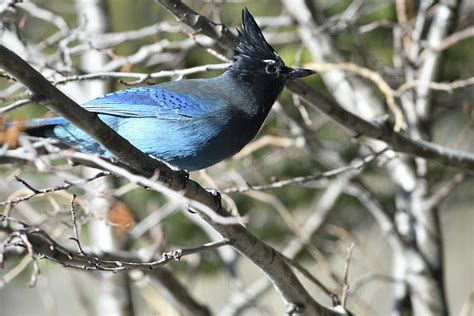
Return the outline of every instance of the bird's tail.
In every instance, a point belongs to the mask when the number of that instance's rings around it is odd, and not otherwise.
[[[24,121],[7,122],[5,125],[5,129],[12,127],[17,127],[21,130],[32,136],[41,137],[54,137],[53,130],[56,126],[65,124],[67,122],[64,118],[60,117],[53,117],[51,118],[47,118],[35,119]]]

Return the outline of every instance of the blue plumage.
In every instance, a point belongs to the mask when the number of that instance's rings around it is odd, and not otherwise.
[[[242,16],[244,26],[239,32],[239,43],[235,52],[234,63],[226,72],[216,78],[174,81],[147,87],[132,88],[112,93],[87,102],[82,105],[85,109],[98,114],[99,118],[143,152],[159,158],[189,171],[201,169],[214,164],[236,153],[256,135],[286,81],[291,78],[306,76],[315,72],[310,70],[288,68],[265,39],[258,26],[248,11],[244,8]],[[37,131],[39,126],[46,137],[54,137],[85,152],[96,153],[110,157],[109,153],[84,132],[60,117],[29,121],[28,126]]]

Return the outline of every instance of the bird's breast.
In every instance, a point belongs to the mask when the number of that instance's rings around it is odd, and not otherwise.
[[[181,133],[185,138],[186,145],[184,147],[183,155],[175,157],[171,162],[183,168],[191,171],[205,168],[221,161],[239,152],[256,135],[262,124],[264,118],[254,117],[242,114],[238,115],[233,115],[221,116],[217,115],[214,117],[196,121],[187,129]]]

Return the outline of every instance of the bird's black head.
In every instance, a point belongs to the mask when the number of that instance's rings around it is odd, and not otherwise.
[[[244,8],[242,12],[242,28],[238,29],[239,37],[239,42],[234,53],[234,63],[230,69],[231,73],[236,77],[251,84],[264,80],[268,83],[272,83],[276,84],[282,88],[284,83],[288,79],[307,76],[316,73],[310,69],[293,68],[287,67],[279,55],[266,41],[261,30],[247,8]]]

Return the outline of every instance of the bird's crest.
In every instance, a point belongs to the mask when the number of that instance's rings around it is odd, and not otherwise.
[[[273,60],[280,63],[281,59],[274,49],[266,41],[260,28],[246,7],[242,11],[242,18],[243,26],[238,30],[239,38],[239,42],[235,50],[234,57],[235,61],[254,62]]]

